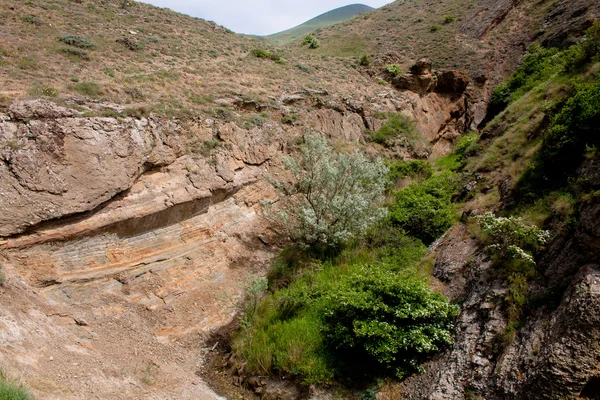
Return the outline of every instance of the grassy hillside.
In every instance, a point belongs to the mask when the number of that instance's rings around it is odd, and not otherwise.
[[[318,29],[344,21],[354,17],[360,14],[366,13],[373,10],[373,8],[369,6],[361,4],[354,4],[342,7],[341,7],[322,14],[302,24],[290,29],[274,34],[265,37],[278,45],[282,45]]]
[[[509,12],[511,7],[500,2],[459,0],[434,2],[426,0],[398,0],[363,16],[321,29],[314,34],[322,46],[313,52],[320,55],[344,57],[374,56],[391,53],[405,69],[414,61],[424,57],[431,59],[437,68],[455,68],[473,73],[484,73],[491,68],[505,69],[505,62],[510,61],[506,71],[512,71],[522,52],[513,43],[530,41],[537,29],[541,28],[544,17],[556,4],[551,0],[544,0],[535,3],[525,2],[517,5],[519,12]]]
[[[296,50],[288,52],[279,51],[259,40],[236,34],[216,24],[149,5],[128,0],[107,0],[96,2],[82,2],[67,0],[26,1],[8,0],[0,2],[0,80],[4,83],[0,89],[0,109],[15,99],[45,96],[60,101],[76,96],[83,96],[136,107],[144,105],[150,111],[167,116],[210,115],[219,105],[213,101],[223,98],[245,98],[269,104],[269,96],[280,96],[285,90],[322,89],[337,92],[349,86],[369,82],[349,65],[338,60],[302,55]],[[265,49],[278,57],[258,58],[255,51]],[[352,82],[348,82],[347,76],[353,76]]]

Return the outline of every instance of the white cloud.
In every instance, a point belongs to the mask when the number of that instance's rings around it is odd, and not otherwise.
[[[292,0],[255,0],[251,1],[237,0],[139,0],[161,7],[167,7],[175,11],[215,22],[239,33],[265,35],[285,30],[300,24],[320,14],[350,4],[345,0],[305,0],[301,2]],[[375,7],[380,7],[392,1],[388,0],[367,0],[362,3]]]

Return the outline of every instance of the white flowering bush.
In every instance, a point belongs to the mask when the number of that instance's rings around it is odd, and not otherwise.
[[[478,221],[483,233],[487,237],[491,244],[486,247],[487,251],[502,259],[519,260],[532,265],[536,265],[532,253],[532,252],[540,248],[545,245],[550,237],[550,231],[543,230],[534,225],[526,225],[521,218],[511,217],[496,217],[490,212],[478,217]]]
[[[285,165],[292,175],[292,182],[288,183],[267,177],[278,193],[278,201],[262,202],[262,215],[274,224],[275,228],[299,244],[310,246],[319,244],[336,245],[364,234],[366,230],[387,214],[387,210],[382,206],[386,177],[388,170],[380,159],[372,161],[359,152],[346,153],[334,152],[323,138],[316,136],[307,136],[298,160],[288,157],[283,160]]]

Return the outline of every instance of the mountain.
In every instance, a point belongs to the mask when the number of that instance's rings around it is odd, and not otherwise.
[[[270,35],[265,37],[278,45],[281,45],[292,41],[318,29],[338,23],[352,18],[360,14],[364,14],[375,9],[371,7],[361,4],[353,4],[338,8],[322,14],[314,18],[309,20],[302,24],[290,29]]]

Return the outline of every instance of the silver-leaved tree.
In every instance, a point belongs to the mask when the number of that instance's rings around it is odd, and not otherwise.
[[[356,150],[351,153],[337,152],[327,145],[326,140],[318,136],[307,136],[301,150],[298,160],[290,157],[284,159],[285,166],[292,174],[292,182],[279,181],[269,175],[268,179],[278,194],[278,200],[262,203],[262,215],[270,221],[276,229],[301,245],[311,246],[320,244],[337,245],[350,239],[361,236],[371,226],[386,215],[387,209],[382,205],[387,169],[380,159],[371,160]]]

